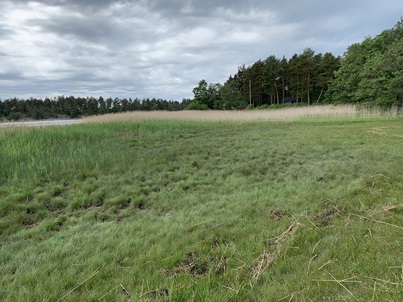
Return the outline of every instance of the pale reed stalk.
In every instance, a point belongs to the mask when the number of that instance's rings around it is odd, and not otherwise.
[[[212,110],[206,111],[176,111],[172,112],[166,111],[136,111],[93,116],[85,118],[84,121],[97,123],[101,122],[122,121],[157,120],[177,120],[200,121],[241,121],[264,120],[271,120],[276,121],[301,119],[305,118],[350,117],[367,117],[387,115],[390,116],[395,116],[398,112],[391,111],[386,114],[380,110],[375,110],[359,109],[355,106],[349,105],[333,106],[335,105],[324,105],[322,106],[296,107],[267,110],[243,110],[239,111],[235,110],[217,111]]]

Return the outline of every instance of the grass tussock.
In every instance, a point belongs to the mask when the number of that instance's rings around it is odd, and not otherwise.
[[[300,121],[210,121],[159,120],[86,123],[65,127],[31,128],[10,128],[0,131],[0,293],[3,301],[399,301],[403,298],[402,256],[403,176],[403,120],[398,118],[307,119]]]

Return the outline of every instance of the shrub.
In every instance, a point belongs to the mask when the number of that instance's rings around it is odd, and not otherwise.
[[[184,108],[184,110],[209,110],[209,107],[207,105],[198,103],[197,102],[193,102],[191,103]]]
[[[7,117],[8,120],[12,120],[14,121],[19,120],[21,116],[20,112],[14,112],[12,111]]]

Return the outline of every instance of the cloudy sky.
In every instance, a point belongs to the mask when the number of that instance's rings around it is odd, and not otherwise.
[[[331,52],[336,55],[342,55],[348,46],[369,36],[375,36],[385,29],[392,28],[403,14],[403,1],[399,0],[186,0],[127,0],[123,1],[105,0],[0,0],[0,98],[54,97],[59,95],[72,96],[159,98],[177,100],[193,96],[192,90],[202,78],[209,82],[223,82],[243,64],[248,65],[272,55],[289,58],[295,53],[300,53],[309,46],[317,53]]]

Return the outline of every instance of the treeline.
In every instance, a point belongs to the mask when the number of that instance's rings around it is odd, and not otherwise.
[[[384,107],[397,106],[403,106],[403,17],[392,29],[386,30],[374,38],[367,37],[362,43],[357,43],[350,46],[347,50],[341,62],[341,66],[335,74],[335,78],[331,83],[326,97],[334,102],[341,103],[366,103]]]
[[[130,99],[109,98],[105,99],[102,97],[97,98],[91,97],[84,98],[69,96],[71,97],[60,96],[52,99],[46,98],[44,100],[35,98],[25,99],[20,99],[14,98],[0,101],[0,118],[5,118],[9,120],[17,120],[21,118],[44,119],[65,116],[72,118],[84,116],[131,111],[151,111],[155,110],[176,111],[184,109],[191,101],[185,99],[181,102],[176,101],[157,99]]]
[[[341,57],[336,57],[330,53],[320,54],[316,54],[313,50],[308,48],[301,54],[296,54],[289,60],[284,57],[280,59],[270,55],[266,60],[260,60],[248,67],[242,66],[238,68],[238,72],[234,76],[230,76],[226,82],[222,85],[218,83],[207,84],[205,80],[200,81],[198,86],[193,89],[194,95],[194,104],[190,105],[190,109],[228,109],[240,107],[248,105],[255,106],[278,104],[286,102],[304,102],[309,105],[313,103],[318,103],[322,101],[324,93],[327,90],[329,82],[333,77],[335,72],[340,66]]]
[[[264,60],[260,60],[249,66],[242,65],[234,75],[229,77],[225,84],[215,83],[208,84],[205,80],[201,80],[198,86],[193,89],[194,101],[186,109],[228,109],[249,106],[253,107],[294,102],[304,103],[308,105],[320,103],[357,103],[387,107],[395,105],[403,107],[403,17],[392,29],[386,30],[374,38],[367,38],[361,43],[357,43],[350,46],[342,57],[335,57],[332,53],[317,54],[310,48],[305,49],[302,54],[295,54],[289,59],[270,56]]]

